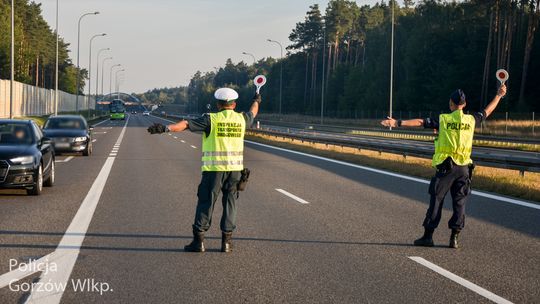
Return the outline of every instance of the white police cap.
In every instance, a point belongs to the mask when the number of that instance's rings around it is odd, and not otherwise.
[[[239,97],[238,93],[234,90],[229,88],[221,88],[215,91],[214,97],[218,100],[227,101],[225,102],[230,102],[238,99]]]

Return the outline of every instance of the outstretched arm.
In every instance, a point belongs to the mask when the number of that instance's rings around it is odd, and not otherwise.
[[[181,132],[185,130],[189,127],[189,124],[187,120],[183,120],[175,124],[168,125],[167,127],[170,132]]]
[[[386,127],[394,127],[392,128],[401,127],[423,127],[424,123],[424,119],[417,119],[403,120],[399,121],[395,119],[389,117],[381,122],[381,126],[382,125]]]
[[[485,111],[486,115],[486,118],[489,117],[496,108],[498,105],[500,101],[506,94],[507,89],[505,84],[502,84],[499,88],[497,94],[493,99],[487,106],[484,111]]]
[[[261,96],[260,94],[256,94],[253,99],[253,102],[250,108],[250,111],[253,115],[253,119],[257,116],[259,109],[259,105],[261,102]]]

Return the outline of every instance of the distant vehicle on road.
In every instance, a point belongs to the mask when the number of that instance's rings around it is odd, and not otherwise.
[[[143,114],[143,116],[150,116],[150,112],[148,111],[144,111]]]
[[[70,115],[60,115],[51,117],[45,123],[43,131],[46,137],[50,138],[53,144],[54,149],[56,153],[65,152],[80,152],[85,156],[89,156],[92,152],[93,149],[91,132],[94,128],[88,124],[82,116]]]
[[[113,120],[125,120],[126,116],[126,112],[125,105],[123,101],[119,99],[116,99],[111,102],[109,106],[110,114],[110,119]]]
[[[53,186],[55,178],[55,154],[49,138],[45,137],[40,129],[33,121],[11,120],[0,120],[0,189],[26,189],[28,195],[40,195],[44,186],[49,187]]]
[[[136,115],[137,113],[137,111],[133,111],[130,113]]]

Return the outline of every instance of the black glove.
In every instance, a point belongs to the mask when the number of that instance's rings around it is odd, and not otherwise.
[[[169,130],[165,125],[157,123],[152,124],[147,130],[150,134],[160,134],[164,133],[169,132]]]
[[[261,95],[259,93],[255,93],[254,97],[253,98],[253,102],[258,102],[260,104],[262,102]]]

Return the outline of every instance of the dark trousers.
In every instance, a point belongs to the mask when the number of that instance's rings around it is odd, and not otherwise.
[[[222,232],[233,232],[236,227],[236,209],[237,185],[241,177],[241,171],[217,172],[208,172],[202,172],[202,179],[197,191],[198,201],[196,211],[195,220],[193,226],[194,231],[205,232],[211,227],[212,215],[215,203],[220,193],[223,193],[222,199],[223,211],[220,225]]]
[[[471,183],[469,166],[459,166],[454,164],[444,169],[438,169],[436,174],[431,180],[429,188],[429,194],[431,195],[430,202],[423,225],[426,229],[433,230],[437,228],[441,219],[441,215],[444,201],[446,194],[450,191],[452,199],[453,214],[448,223],[448,228],[455,230],[459,230],[463,229],[465,222],[465,208],[466,200],[471,191]]]

